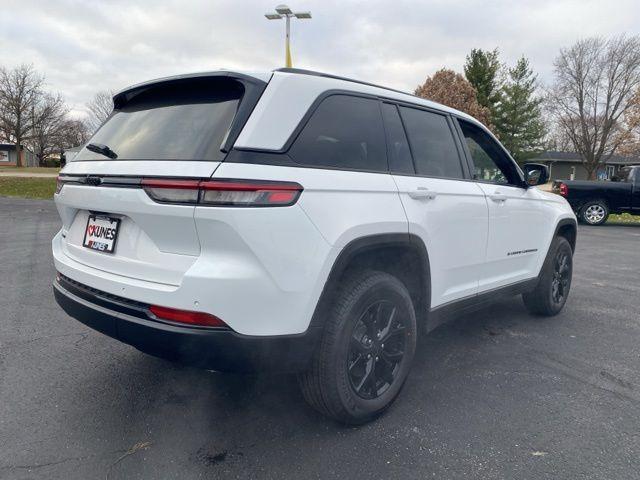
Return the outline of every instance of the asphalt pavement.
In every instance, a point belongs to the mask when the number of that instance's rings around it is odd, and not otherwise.
[[[56,305],[50,288],[54,273],[49,241],[60,226],[53,202],[0,198],[0,479],[137,479],[244,478],[543,479],[640,479],[640,226],[580,227],[572,290],[565,310],[555,318],[541,319],[528,316],[519,298],[508,299],[482,311],[458,318],[421,339],[412,373],[397,403],[375,423],[350,429],[327,420],[306,407],[293,377],[272,375],[248,376],[222,374],[178,366],[152,357],[91,330],[66,315]]]

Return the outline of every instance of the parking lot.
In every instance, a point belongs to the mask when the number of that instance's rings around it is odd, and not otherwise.
[[[0,479],[135,478],[433,478],[532,479],[567,478],[640,479],[640,226],[580,227],[572,291],[565,310],[552,320],[529,317],[518,297],[504,301],[491,308],[456,319],[421,339],[414,368],[399,400],[383,418],[362,428],[345,428],[326,420],[306,407],[293,377],[227,375],[178,366],[146,355],[91,330],[67,316],[55,305],[50,285],[54,275],[49,241],[60,226],[53,202],[0,198]]]

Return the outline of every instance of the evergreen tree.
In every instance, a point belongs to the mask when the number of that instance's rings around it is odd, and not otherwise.
[[[487,108],[493,115],[496,105],[500,99],[500,72],[501,66],[499,60],[499,53],[497,49],[490,51],[484,51],[481,49],[474,49],[466,57],[466,62],[464,66],[464,73],[467,80],[473,85],[476,90],[478,103]]]
[[[546,132],[542,118],[541,104],[543,100],[541,97],[536,97],[537,77],[532,71],[526,58],[522,56],[514,67],[508,70],[508,77],[502,88],[500,102],[496,107],[493,118],[496,130],[501,141],[510,152],[516,161],[520,162],[536,154],[542,149],[543,141]]]

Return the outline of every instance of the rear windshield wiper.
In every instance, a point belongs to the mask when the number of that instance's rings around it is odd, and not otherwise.
[[[103,155],[112,159],[118,158],[118,155],[106,145],[102,144],[94,143],[90,143],[85,146],[87,150]]]

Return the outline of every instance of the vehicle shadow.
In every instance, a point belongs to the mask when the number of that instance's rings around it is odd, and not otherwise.
[[[167,452],[188,472],[201,474],[224,464],[226,468],[259,468],[261,458],[281,458],[282,462],[305,462],[293,452],[310,442],[318,448],[331,450],[336,439],[358,438],[365,439],[372,430],[392,428],[407,429],[413,424],[416,411],[429,411],[431,401],[442,405],[443,399],[434,397],[431,391],[446,383],[446,388],[455,388],[452,372],[468,370],[471,361],[478,365],[501,336],[514,336],[532,320],[525,312],[519,299],[509,299],[484,309],[458,317],[420,339],[412,373],[398,401],[384,416],[371,424],[360,427],[345,427],[323,417],[307,406],[298,388],[295,376],[270,374],[250,375],[225,374],[180,366],[128,349],[114,368],[93,370],[93,377],[86,380],[85,392],[101,391],[100,407],[86,414],[98,417],[87,428],[96,428],[92,434],[113,439],[120,448],[129,448],[120,440],[125,437],[131,445],[143,441],[153,444],[144,455],[162,465],[167,462]],[[130,477],[144,467],[136,462],[120,462],[117,468]],[[446,408],[456,411],[454,396],[446,400]],[[87,398],[76,400],[88,402],[93,393],[87,393]],[[289,450],[282,445],[288,445],[294,450]]]

